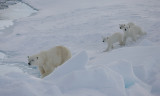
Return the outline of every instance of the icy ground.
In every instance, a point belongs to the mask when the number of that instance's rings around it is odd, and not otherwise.
[[[160,30],[160,1],[158,0],[81,0],[22,0],[40,10],[36,14],[36,15],[20,18],[15,21],[13,26],[0,31],[0,96],[160,96]],[[59,67],[51,74],[43,79],[39,79],[40,73],[36,67],[29,68],[27,64],[27,56],[40,52],[42,50],[46,50],[57,45],[63,45],[67,47],[71,50],[73,57],[63,65]],[[108,45],[103,43],[101,36],[108,36],[116,32],[122,32],[119,28],[119,24],[131,22],[131,21],[142,27],[142,29],[148,34],[140,38],[135,42],[128,41],[126,46],[122,47],[115,45],[115,48],[109,52],[103,52]]]
[[[9,8],[5,9],[1,9],[0,12],[0,22],[1,20],[0,25],[0,30],[5,29],[5,28],[13,25],[14,23],[12,22],[16,19],[23,18],[24,17],[31,16],[29,15],[33,13],[37,11],[35,10],[34,10],[30,7],[28,6],[24,3],[18,2],[17,4],[9,5]]]

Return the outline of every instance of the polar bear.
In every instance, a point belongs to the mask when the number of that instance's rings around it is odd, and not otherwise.
[[[127,24],[119,24],[121,30],[122,29],[124,33],[123,43],[125,44],[126,43],[126,39],[129,37],[134,41],[136,41],[138,36],[141,36],[146,34],[146,32],[143,32],[141,28],[133,23],[134,22],[130,22]]]
[[[136,39],[136,35],[135,32],[131,32],[129,29],[129,26],[124,24],[120,24],[120,29],[122,29],[124,33],[123,42],[125,46],[127,38],[129,38],[129,37],[134,41],[136,41],[137,37]]]
[[[119,33],[121,32],[117,32],[115,33],[109,37],[103,37],[103,42],[107,42],[108,43],[108,47],[107,48],[104,52],[108,51],[113,48],[113,44],[117,42],[119,42],[120,45],[123,45],[123,34]]]
[[[50,49],[46,51],[42,51],[39,53],[32,56],[28,56],[28,65],[34,65],[38,66],[41,74],[41,78],[43,78],[48,75],[58,66],[62,64],[70,58],[71,58],[71,52],[65,47],[61,46],[57,46],[55,47]]]
[[[143,32],[141,28],[137,25],[132,22],[130,22],[126,25],[128,25],[130,32],[134,32],[136,35],[141,36],[146,35],[146,32]]]

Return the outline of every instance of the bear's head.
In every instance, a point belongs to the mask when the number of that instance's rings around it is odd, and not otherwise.
[[[127,25],[121,30],[125,31],[129,31],[130,27],[131,26]]]
[[[131,25],[119,24],[121,30],[122,29],[124,32],[129,30],[130,26]]]
[[[107,42],[109,39],[109,37],[102,37],[103,41],[101,42]]]
[[[126,25],[124,24],[119,24],[120,29],[124,29]]]
[[[39,65],[39,63],[38,59],[40,59],[36,56],[28,56],[28,65]]]

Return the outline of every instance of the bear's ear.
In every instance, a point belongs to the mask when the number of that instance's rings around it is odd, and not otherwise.
[[[37,59],[38,61],[38,56]]]

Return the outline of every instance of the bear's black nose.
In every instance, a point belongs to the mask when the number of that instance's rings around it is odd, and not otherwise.
[[[28,65],[31,65],[29,62]]]
[[[121,27],[120,28],[121,30]]]
[[[126,28],[125,31],[127,30]]]

